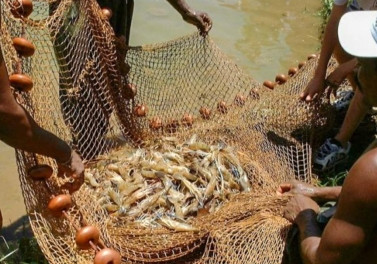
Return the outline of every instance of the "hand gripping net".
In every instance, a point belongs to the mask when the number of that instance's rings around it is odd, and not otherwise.
[[[194,135],[205,144],[230,146],[236,154],[249,179],[251,191],[235,195],[216,212],[192,217],[189,222],[199,229],[191,232],[178,232],[162,226],[154,228],[144,227],[110,214],[100,206],[100,198],[88,183],[72,196],[73,206],[66,210],[69,219],[51,214],[46,208],[51,196],[64,193],[60,188],[67,179],[57,177],[57,167],[54,160],[35,154],[17,151],[17,161],[22,189],[32,228],[42,250],[50,263],[93,263],[94,249],[80,250],[75,243],[76,226],[93,225],[99,229],[102,243],[121,252],[123,263],[167,262],[172,263],[281,263],[289,225],[280,215],[287,198],[276,198],[274,194],[278,183],[297,178],[311,183],[311,146],[329,124],[329,107],[324,101],[311,106],[298,101],[298,94],[309,81],[318,59],[312,58],[294,74],[271,90],[258,83],[240,69],[220,51],[210,38],[194,34],[166,43],[125,49],[116,41],[109,24],[95,0],[33,0],[33,13],[29,16],[16,16],[19,1],[2,0],[1,44],[9,74],[22,73],[33,79],[33,89],[27,92],[14,89],[15,96],[41,126],[72,144],[93,168],[102,157],[124,148],[155,148],[163,138],[174,138],[182,145]],[[55,171],[47,181],[34,181],[28,175],[28,169],[39,164],[49,164]],[[30,57],[19,56],[11,41],[16,37],[24,37],[36,46],[35,54]],[[124,74],[125,70],[124,55],[131,68],[127,79]]]

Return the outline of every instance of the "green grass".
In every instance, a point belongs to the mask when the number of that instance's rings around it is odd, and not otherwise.
[[[35,238],[23,238],[18,241],[8,243],[9,249],[7,247],[4,243],[1,244],[0,249],[0,260],[5,256],[14,250],[18,249],[16,252],[1,262],[3,264],[48,264],[48,263],[40,249]]]

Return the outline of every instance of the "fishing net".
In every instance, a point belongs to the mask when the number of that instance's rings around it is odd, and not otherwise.
[[[72,195],[73,205],[63,209],[63,215],[56,215],[47,209],[50,199],[66,192],[64,186],[68,179],[57,176],[57,167],[54,160],[36,154],[17,151],[17,162],[24,199],[34,233],[43,252],[50,263],[92,263],[96,250],[107,247],[120,251],[124,263],[168,262],[173,263],[281,263],[290,224],[281,217],[281,211],[288,198],[277,198],[274,191],[280,182],[297,179],[312,183],[311,160],[312,147],[316,145],[332,122],[330,106],[324,101],[313,104],[306,104],[298,100],[298,95],[312,77],[317,61],[315,57],[290,70],[290,75],[280,76],[274,89],[269,89],[254,80],[223,54],[210,37],[203,37],[196,33],[166,43],[127,48],[115,37],[106,17],[94,0],[33,0],[33,11],[30,16],[21,16],[28,9],[20,5],[20,1],[2,0],[1,43],[9,75],[24,74],[31,78],[34,87],[26,92],[23,85],[13,84],[15,98],[29,112],[40,125],[71,144],[87,162],[86,182],[79,191]],[[100,232],[100,240],[84,251],[75,242],[76,234],[83,226],[96,226]],[[36,46],[34,56],[20,56],[13,45],[15,37],[23,37]],[[33,180],[27,173],[38,165],[50,165],[54,174],[46,180]]]

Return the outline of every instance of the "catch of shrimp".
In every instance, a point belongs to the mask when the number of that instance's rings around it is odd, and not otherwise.
[[[185,142],[181,143],[175,137],[164,137],[142,149],[122,148],[100,157],[97,163],[85,170],[85,181],[95,192],[98,197],[97,201],[109,214],[125,221],[131,221],[150,228],[163,226],[169,229],[177,231],[198,231],[197,227],[190,225],[190,218],[197,216],[198,212],[211,213],[216,211],[234,194],[250,191],[251,186],[248,178],[232,148],[223,143],[209,145],[198,140],[195,135]]]

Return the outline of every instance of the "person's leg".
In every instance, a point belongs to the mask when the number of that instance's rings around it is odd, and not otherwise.
[[[346,62],[354,58],[354,57],[345,52],[338,42],[334,50],[333,54],[339,64],[345,63]],[[352,73],[348,75],[347,78],[350,83],[352,87],[353,91],[356,91],[357,86],[355,82],[353,77],[354,77]]]
[[[363,102],[364,95],[357,89],[346,114],[345,118],[339,131],[334,138],[341,143],[344,148],[356,129],[367,113],[370,107]]]

